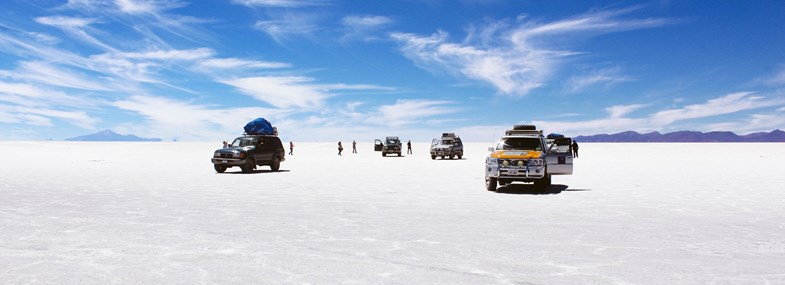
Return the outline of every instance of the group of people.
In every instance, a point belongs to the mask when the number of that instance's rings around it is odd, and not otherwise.
[[[578,147],[579,149],[577,142],[573,139],[571,147],[574,157],[578,158]],[[407,141],[407,154],[413,154],[411,144],[411,140]],[[339,141],[338,144],[338,156],[342,156],[343,147],[341,141]],[[293,155],[294,144],[290,140],[289,145],[290,150],[289,155]],[[355,142],[354,139],[352,143],[353,153],[357,154],[356,144],[357,146],[356,140]],[[225,149],[228,145],[228,141],[223,141],[223,146]]]

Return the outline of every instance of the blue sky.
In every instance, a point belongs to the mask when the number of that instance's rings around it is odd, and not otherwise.
[[[727,130],[744,133],[785,128],[785,3],[781,1],[646,1],[449,1],[211,0],[207,1],[79,0],[61,1],[9,0],[0,5],[0,140],[62,139],[106,129],[169,140],[221,141],[241,134],[243,124],[256,117],[266,117],[278,127],[284,140],[306,141],[365,140],[391,135],[424,142],[444,131],[457,132],[469,141],[490,141],[512,124],[533,123],[546,130],[574,136],[625,131]]]

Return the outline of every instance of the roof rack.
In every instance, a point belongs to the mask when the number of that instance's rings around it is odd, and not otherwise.
[[[505,130],[505,135],[526,135],[524,134],[533,135],[537,135],[541,136],[543,135],[543,131],[541,130],[507,130],[506,132]]]

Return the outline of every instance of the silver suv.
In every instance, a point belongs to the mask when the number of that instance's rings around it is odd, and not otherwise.
[[[430,154],[432,159],[435,160],[437,156],[442,158],[440,159],[445,159],[445,157],[449,157],[450,160],[457,156],[458,159],[462,159],[463,155],[463,145],[460,137],[452,133],[443,133],[440,139],[433,139],[430,149]]]

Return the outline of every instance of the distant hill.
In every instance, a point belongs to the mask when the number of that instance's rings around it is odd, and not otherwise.
[[[67,141],[127,141],[132,142],[158,142],[162,140],[158,138],[143,138],[133,135],[121,135],[107,129],[96,133],[64,139]]]
[[[612,134],[602,134],[586,136],[578,136],[573,139],[579,142],[785,142],[785,132],[778,129],[770,132],[765,132],[753,133],[745,135],[738,135],[732,132],[722,131],[709,132],[685,131],[681,131],[662,134],[658,132],[654,132],[642,134],[632,131],[628,131]]]

